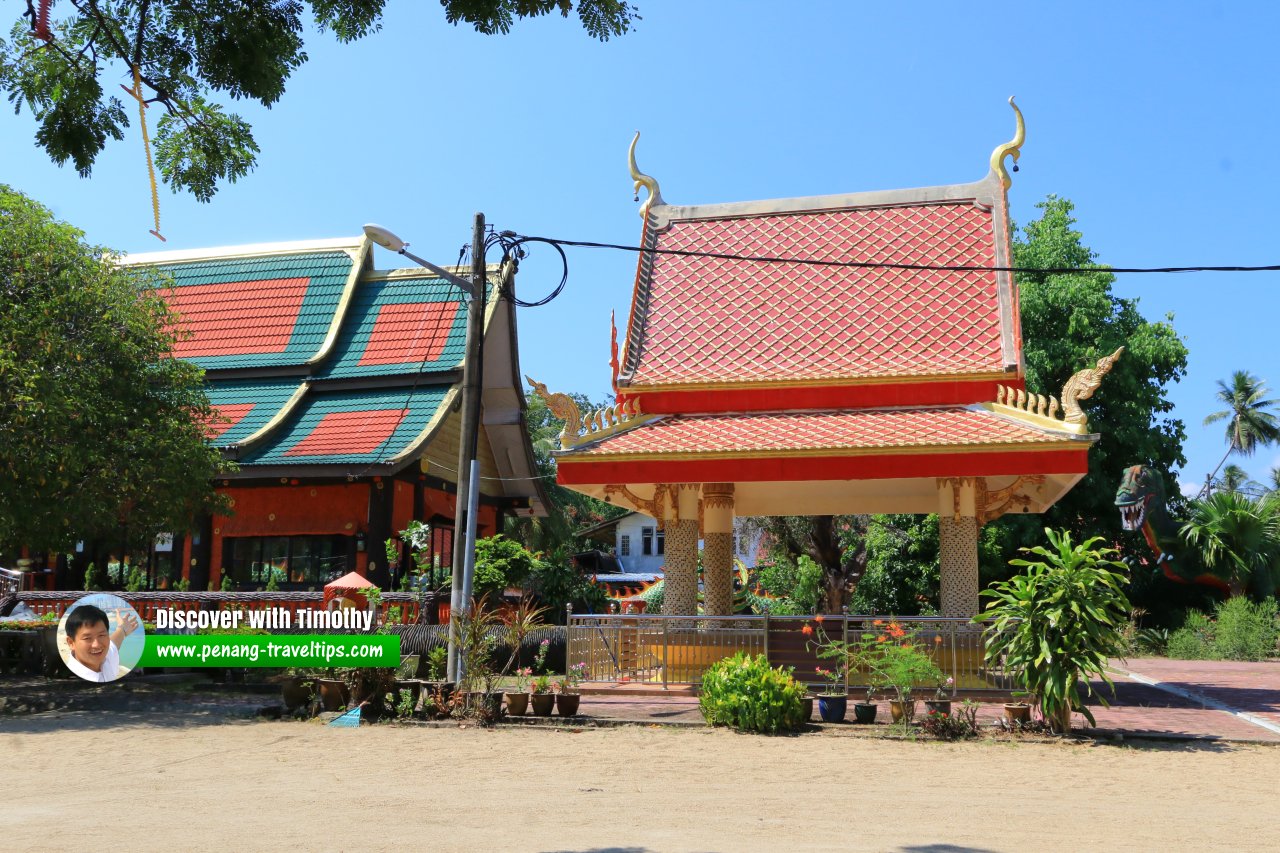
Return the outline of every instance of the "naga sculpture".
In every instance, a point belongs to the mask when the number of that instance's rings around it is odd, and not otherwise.
[[[560,440],[562,448],[570,447],[575,443],[581,430],[581,416],[578,406],[569,395],[562,393],[553,393],[549,392],[546,385],[536,381],[526,375],[526,379],[533,390],[546,404],[549,410],[555,417],[564,421],[564,427],[560,435]]]
[[[1228,596],[1246,591],[1258,597],[1270,594],[1273,588],[1272,579],[1261,572],[1250,578],[1245,589],[1234,588],[1228,580],[1206,569],[1194,553],[1187,551],[1179,536],[1177,522],[1169,515],[1162,479],[1158,473],[1144,465],[1136,465],[1126,469],[1114,501],[1121,514],[1122,526],[1127,530],[1141,530],[1155,557],[1155,564],[1166,578],[1179,584],[1197,584],[1210,587]]]

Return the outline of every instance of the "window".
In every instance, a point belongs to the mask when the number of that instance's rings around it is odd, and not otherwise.
[[[644,527],[642,530],[642,555],[646,556],[650,556],[654,554],[653,546],[654,544],[654,527]]]
[[[628,534],[624,534],[619,537],[619,556],[628,557],[631,555],[631,536]]]
[[[656,551],[657,555],[665,555],[665,533],[663,530],[659,529],[656,534]]]
[[[347,572],[348,537],[318,535],[286,537],[228,537],[224,542],[224,570],[237,585],[265,586],[272,577],[283,587],[287,584],[318,586]]]

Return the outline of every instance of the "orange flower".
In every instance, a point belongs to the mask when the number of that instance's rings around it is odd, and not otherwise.
[[[824,620],[824,616],[821,614],[815,614],[814,620],[819,624],[822,624]]]
[[[889,636],[885,635],[881,635],[877,637],[877,642],[878,642],[882,643],[887,641]]]
[[[879,627],[877,626],[881,626],[884,624],[883,620],[878,619],[873,621],[873,625]]]
[[[802,628],[802,633],[806,636],[812,635],[813,631],[812,627],[806,624]]]
[[[905,636],[906,632],[897,622],[891,622],[886,630],[888,634],[896,639],[899,639]]]
[[[935,636],[934,640],[935,644],[939,644],[940,645],[943,641],[942,637],[940,636]]]

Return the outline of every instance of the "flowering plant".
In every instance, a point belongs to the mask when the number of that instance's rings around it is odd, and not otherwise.
[[[576,693],[578,685],[585,680],[587,673],[587,665],[584,661],[570,665],[567,669],[565,677],[559,688],[559,692],[569,694]]]
[[[954,678],[949,676],[944,681],[939,683],[935,691],[935,700],[945,700],[949,698],[954,689]]]
[[[843,683],[844,677],[843,671],[825,669],[818,665],[814,670],[816,674],[830,682],[822,694],[825,696],[837,696],[844,695]]]
[[[534,677],[531,681],[529,687],[531,693],[535,695],[550,693],[552,690],[552,683],[549,675],[544,674]]]
[[[885,683],[894,690],[897,700],[904,703],[911,701],[913,689],[920,684],[930,682],[941,683],[943,676],[931,657],[916,639],[914,630],[908,630],[895,621],[891,621],[876,639],[878,646],[878,669]]]
[[[528,691],[533,672],[532,667],[516,668],[513,674],[515,681],[516,693],[523,693]]]

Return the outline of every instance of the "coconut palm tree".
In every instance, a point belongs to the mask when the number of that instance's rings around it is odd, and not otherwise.
[[[1269,478],[1269,482],[1267,486],[1268,490],[1274,493],[1280,494],[1280,465],[1271,469]]]
[[[1211,414],[1204,419],[1205,425],[1227,419],[1226,438],[1229,449],[1207,480],[1204,494],[1232,451],[1248,457],[1259,447],[1280,441],[1280,419],[1274,411],[1280,404],[1278,400],[1265,399],[1269,390],[1264,381],[1246,371],[1234,371],[1229,383],[1219,379],[1216,399],[1229,408]]]
[[[1223,467],[1221,477],[1216,484],[1218,490],[1228,492],[1240,492],[1250,482],[1247,472],[1239,466],[1232,464]]]
[[[1280,567],[1280,513],[1274,500],[1255,500],[1239,492],[1220,491],[1203,500],[1191,501],[1189,519],[1182,527],[1180,533],[1187,546],[1194,550],[1206,568],[1226,579],[1233,595],[1239,595],[1249,585],[1262,595],[1274,590],[1273,568]]]

